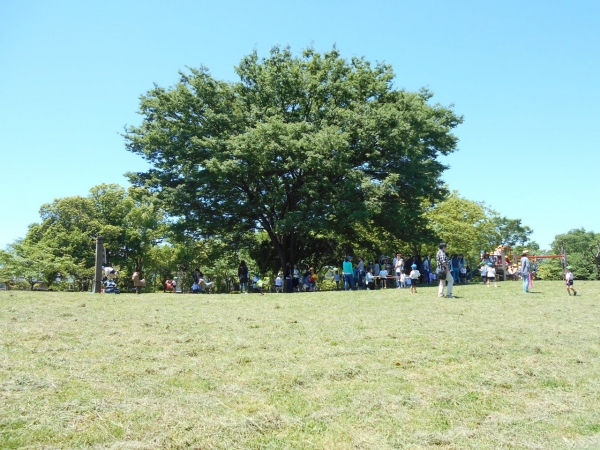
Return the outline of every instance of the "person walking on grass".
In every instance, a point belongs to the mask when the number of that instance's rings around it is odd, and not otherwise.
[[[453,298],[452,289],[454,281],[451,270],[450,264],[446,252],[447,244],[443,242],[439,244],[439,249],[436,256],[437,269],[436,272],[438,276],[439,282],[438,293],[438,297],[444,297],[444,288],[447,281],[447,287],[446,298]],[[445,274],[444,279],[439,278],[441,274]]]
[[[496,271],[494,267],[492,262],[488,262],[487,265],[487,270],[486,275],[487,279],[487,283],[486,283],[488,288],[490,287],[492,282],[494,283],[494,287],[498,288],[496,281]]]
[[[565,279],[568,294],[571,296],[571,292],[572,290],[574,296],[576,296],[578,292],[574,289],[573,285],[574,279],[574,275],[572,271],[572,267],[571,266],[567,266],[566,268]]]
[[[409,279],[411,283],[410,286],[410,292],[413,293],[417,293],[417,284],[418,280],[421,275],[418,269],[416,264],[412,264],[411,267],[411,271],[409,275]]]
[[[529,277],[531,273],[531,265],[528,256],[530,251],[526,250],[523,250],[522,254],[520,272],[523,282],[523,291],[527,294],[529,291]]]

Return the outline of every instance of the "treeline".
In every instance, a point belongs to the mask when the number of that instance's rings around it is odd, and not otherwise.
[[[265,232],[258,232],[241,236],[225,231],[217,238],[196,237],[178,230],[177,223],[162,209],[156,196],[139,187],[124,188],[114,184],[93,187],[87,197],[76,196],[59,199],[40,208],[41,222],[30,225],[26,236],[0,251],[0,281],[14,289],[34,289],[43,282],[49,289],[87,291],[92,287],[95,256],[95,236],[104,236],[108,263],[119,270],[119,283],[122,290],[131,286],[130,275],[140,269],[152,290],[163,290],[166,280],[177,276],[184,286],[191,284],[191,272],[200,265],[206,275],[215,281],[219,291],[226,292],[236,289],[238,264],[242,258],[248,262],[252,272],[273,277],[282,268],[279,257]],[[326,266],[338,266],[345,255],[363,255],[368,260],[400,251],[407,255],[434,254],[439,240],[450,242],[450,252],[462,253],[475,262],[481,248],[489,251],[498,245],[537,248],[537,244],[528,240],[532,230],[516,220],[504,218],[482,204],[462,198],[456,191],[437,204],[425,206],[423,212],[428,240],[417,234],[412,241],[398,239],[390,235],[377,239],[366,232],[364,240],[352,241],[341,235],[326,234],[298,237],[303,246],[296,252],[300,258],[293,263],[315,267],[317,271]]]

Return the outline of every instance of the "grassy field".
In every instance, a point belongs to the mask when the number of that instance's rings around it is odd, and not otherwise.
[[[523,294],[519,282],[505,282],[496,289],[475,285],[455,288],[456,299],[438,299],[436,288],[420,288],[418,294],[392,289],[369,292],[326,292],[310,294],[224,295],[123,294],[113,295],[0,291],[0,448],[45,449],[82,448],[107,449],[423,449],[600,449],[600,282],[575,282],[580,295],[570,298],[561,282],[536,283],[533,294]]]

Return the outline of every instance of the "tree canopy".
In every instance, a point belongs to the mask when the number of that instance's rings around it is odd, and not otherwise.
[[[226,236],[234,241],[250,232],[265,231],[283,264],[304,257],[302,250],[315,236],[357,242],[389,235],[401,240],[412,240],[416,233],[427,234],[422,204],[440,201],[447,192],[439,177],[446,168],[437,158],[456,150],[457,139],[451,132],[462,120],[451,108],[429,103],[432,95],[429,91],[409,92],[393,87],[394,74],[390,65],[380,63],[372,65],[363,58],[344,59],[336,49],[321,55],[310,48],[297,57],[287,48],[274,47],[267,58],[259,58],[256,52],[244,57],[236,68],[239,81],[229,82],[214,79],[206,68],[189,69],[172,88],[155,87],[141,98],[142,125],[128,128],[125,135],[128,150],[144,157],[153,166],[148,171],[129,175],[133,184],[146,187],[158,194],[163,206],[175,219],[177,229],[195,236]]]

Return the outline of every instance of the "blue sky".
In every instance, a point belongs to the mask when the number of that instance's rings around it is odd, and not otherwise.
[[[443,160],[451,167],[443,177],[451,187],[470,200],[483,201],[504,216],[519,218],[534,230],[533,238],[545,249],[557,234],[579,227],[600,232],[597,190],[600,161],[600,27],[600,1],[427,1],[218,1],[64,1],[2,0],[0,8],[0,248],[25,235],[29,224],[38,221],[40,205],[62,197],[87,194],[90,188],[103,182],[127,185],[124,172],[145,169],[143,159],[126,151],[121,133],[126,125],[139,125],[139,96],[157,84],[165,87],[174,84],[185,67],[207,66],[215,78],[235,80],[233,66],[254,49],[265,56],[273,45],[290,45],[294,53],[310,46],[323,53],[335,44],[345,58],[355,55],[392,64],[397,75],[396,87],[411,90],[427,87],[435,93],[433,101],[454,107],[466,120],[455,132],[460,139],[459,151]]]

